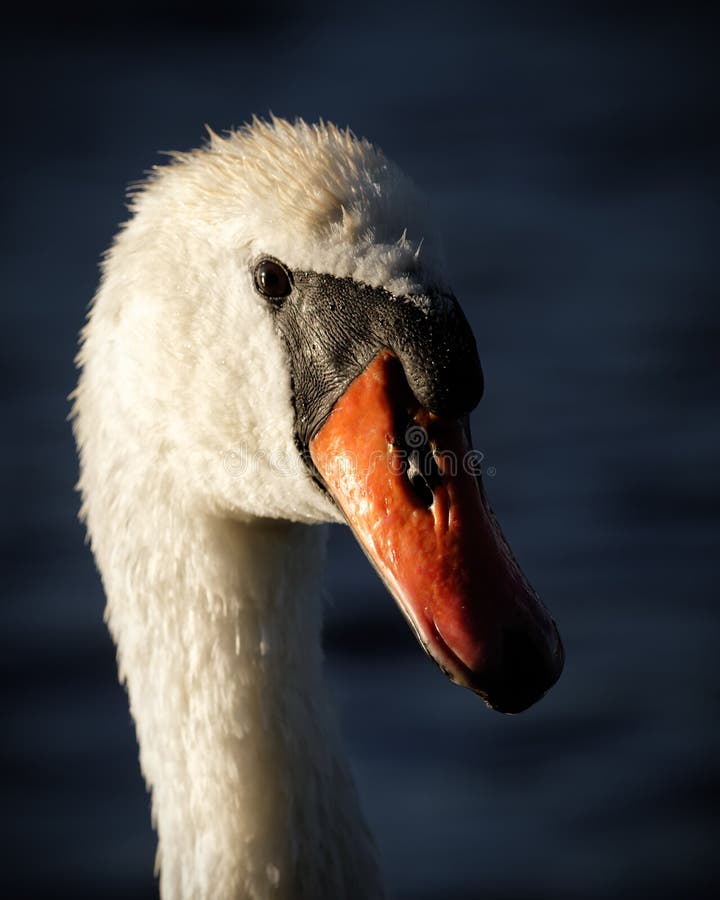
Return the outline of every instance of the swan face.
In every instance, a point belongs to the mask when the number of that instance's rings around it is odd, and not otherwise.
[[[409,180],[373,146],[333,127],[271,121],[222,138],[212,135],[208,146],[160,169],[133,201],[133,215],[109,254],[81,356],[85,368],[79,399],[111,398],[102,431],[154,458],[155,477],[180,490],[187,504],[225,515],[314,522],[347,520],[427,651],[451,678],[479,693],[495,708],[514,713],[538,699],[561,674],[562,646],[553,621],[521,574],[487,505],[476,471],[466,465],[470,449],[467,416],[482,394],[482,374],[473,335],[442,273],[441,256],[427,209]]]
[[[274,258],[293,271],[330,274],[384,289],[396,295],[421,294],[428,285],[440,283],[438,253],[425,207],[409,180],[373,146],[333,127],[294,126],[275,120],[223,138],[213,135],[205,149],[176,157],[173,165],[162,167],[132,197],[132,217],[118,236],[104,264],[104,274],[80,356],[84,371],[79,393],[114,400],[113,418],[122,422],[125,443],[134,439],[145,454],[156,455],[156,476],[181,485],[189,501],[238,516],[281,518],[313,522],[339,520],[338,507],[318,488],[298,449],[287,343],[277,328],[275,309],[256,289],[253,273],[259,259]]]

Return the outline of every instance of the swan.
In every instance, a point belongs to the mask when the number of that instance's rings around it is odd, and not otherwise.
[[[130,215],[103,261],[101,281],[81,336],[73,414],[80,464],[81,512],[106,595],[106,620],[117,648],[119,676],[126,686],[158,838],[156,868],[164,900],[291,898],[295,900],[371,900],[385,896],[377,852],[362,816],[323,675],[320,639],[326,530],[319,523],[347,522],[427,652],[448,676],[503,712],[518,712],[538,700],[558,678],[563,664],[562,645],[554,622],[518,568],[486,501],[470,442],[468,417],[484,389],[475,340],[445,276],[431,214],[412,182],[374,145],[328,123],[289,122],[272,117],[219,136],[212,132],[200,150],[176,154],[130,193]]]

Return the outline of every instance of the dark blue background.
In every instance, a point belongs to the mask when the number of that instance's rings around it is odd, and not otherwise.
[[[495,472],[487,488],[515,551],[561,625],[568,655],[564,678],[540,706],[517,718],[500,717],[443,679],[423,655],[346,531],[333,531],[330,579],[336,601],[328,613],[328,665],[368,817],[381,847],[389,882],[397,898],[701,898],[717,890],[718,689],[717,640],[719,307],[717,269],[716,88],[711,79],[712,19],[696,5],[679,12],[640,3],[359,3],[353,8],[267,1],[220,14],[212,4],[129,3],[88,20],[64,4],[53,14],[16,11],[0,46],[5,132],[2,147],[2,522],[3,593],[0,650],[2,797],[0,888],[3,897],[152,897],[154,840],[125,695],[116,682],[113,648],[102,623],[103,593],[77,519],[76,464],[67,416],[77,333],[97,281],[97,261],[124,215],[124,188],[158,161],[157,150],[188,149],[202,141],[204,122],[220,132],[257,114],[329,118],[379,143],[429,193],[444,233],[452,280],[476,331],[487,378],[486,396],[474,419],[475,438]]]

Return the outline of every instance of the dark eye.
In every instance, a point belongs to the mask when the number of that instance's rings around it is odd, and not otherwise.
[[[256,288],[263,296],[273,299],[283,298],[289,295],[292,289],[290,274],[280,263],[267,259],[259,261],[254,271],[254,279]]]

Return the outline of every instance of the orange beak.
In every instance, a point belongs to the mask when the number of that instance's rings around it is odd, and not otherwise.
[[[539,699],[557,680],[563,667],[563,649],[555,623],[522,574],[487,502],[467,434],[465,419],[442,419],[420,406],[409,387],[399,359],[385,350],[351,383],[309,445],[313,463],[342,510],[359,541],[411,625],[425,649],[452,680],[478,693],[492,707],[506,713],[520,712]]]

